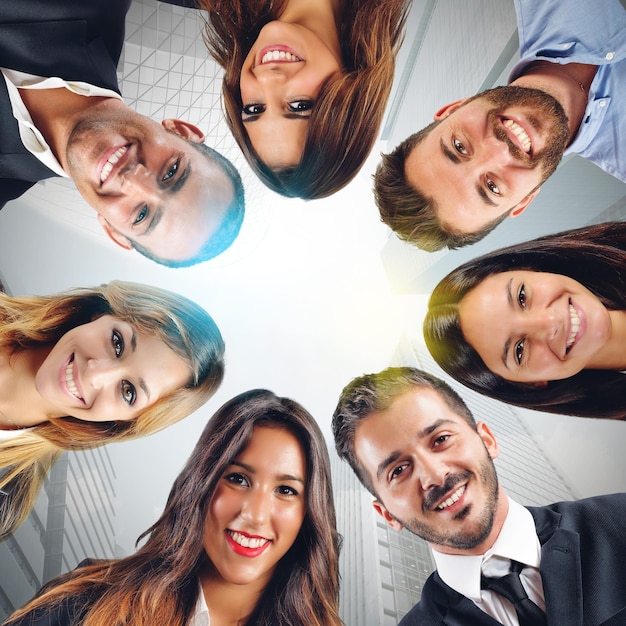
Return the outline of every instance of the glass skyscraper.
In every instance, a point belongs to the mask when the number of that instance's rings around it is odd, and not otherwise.
[[[65,453],[54,465],[33,510],[26,520],[12,535],[0,542],[0,621],[31,598],[45,582],[64,572],[71,570],[86,557],[109,558],[116,556],[115,535],[115,498],[114,485],[115,473],[107,449],[103,447],[79,452]]]

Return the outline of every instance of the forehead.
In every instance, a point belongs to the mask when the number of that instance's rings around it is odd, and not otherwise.
[[[371,414],[360,422],[355,433],[355,450],[357,458],[368,470],[377,467],[380,462],[394,451],[404,449],[407,444],[429,436],[433,428],[443,422],[460,427],[467,425],[465,419],[452,410],[439,392],[427,387],[420,387],[409,390],[394,400],[389,408]]]
[[[235,461],[253,461],[256,468],[260,470],[283,471],[289,470],[289,474],[298,471],[298,477],[304,478],[306,473],[306,460],[304,450],[298,438],[289,430],[279,425],[259,425],[254,427],[251,439],[247,446],[237,455]]]
[[[297,167],[301,160],[305,143],[309,120],[305,118],[296,119],[283,117],[281,113],[275,114],[268,111],[254,121],[246,123],[245,127],[251,144],[259,157],[268,168],[286,168]]]

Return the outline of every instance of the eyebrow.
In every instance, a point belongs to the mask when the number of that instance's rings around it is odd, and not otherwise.
[[[441,426],[450,423],[454,423],[453,420],[446,418],[440,418],[431,424],[420,430],[416,434],[416,439],[422,439],[430,435]],[[380,480],[382,475],[386,470],[388,466],[395,462],[401,455],[400,450],[394,451],[387,457],[380,462],[377,468],[377,480]]]
[[[282,474],[275,477],[276,480],[281,481],[295,481],[300,483],[304,485],[305,484],[303,479],[294,475],[288,474]],[[255,469],[251,466],[240,461],[235,460],[230,464],[238,466],[244,469],[248,472],[252,474],[256,473]]]
[[[144,392],[147,397],[148,401],[150,401],[150,393],[148,388],[143,378],[139,378],[138,381],[139,385]],[[135,331],[133,329],[130,342],[131,348],[133,353],[137,350],[137,336]]]
[[[508,366],[508,356],[510,348],[511,340],[510,336],[505,342],[503,352],[501,357],[504,365],[506,369],[510,369]],[[511,278],[508,283],[506,287],[506,292],[507,300],[511,309],[514,309],[515,306],[511,290],[513,278]]]
[[[447,146],[442,138],[440,138],[440,148],[445,157],[454,164],[457,165],[462,163],[461,159]],[[475,187],[476,192],[484,203],[494,207],[498,205],[489,196],[483,187],[478,183],[477,183]]]

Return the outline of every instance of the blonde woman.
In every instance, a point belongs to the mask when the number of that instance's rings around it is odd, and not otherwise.
[[[63,451],[89,448],[153,433],[181,419],[200,407],[215,392],[223,377],[224,344],[218,328],[206,311],[188,299],[163,289],[132,283],[114,281],[103,286],[43,297],[11,297],[0,293],[0,469],[0,535],[13,531],[28,514],[50,466]]]

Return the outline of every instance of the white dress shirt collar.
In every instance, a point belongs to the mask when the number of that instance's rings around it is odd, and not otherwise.
[[[504,575],[508,570],[510,560],[515,560],[538,569],[540,562],[540,545],[533,518],[527,509],[506,496],[509,504],[509,509],[501,531],[493,546],[482,555],[451,555],[432,550],[439,575],[446,584],[464,596],[475,601],[480,601],[481,595],[480,583],[482,566],[484,562],[489,575]],[[501,557],[507,561],[500,560],[496,557]]]

